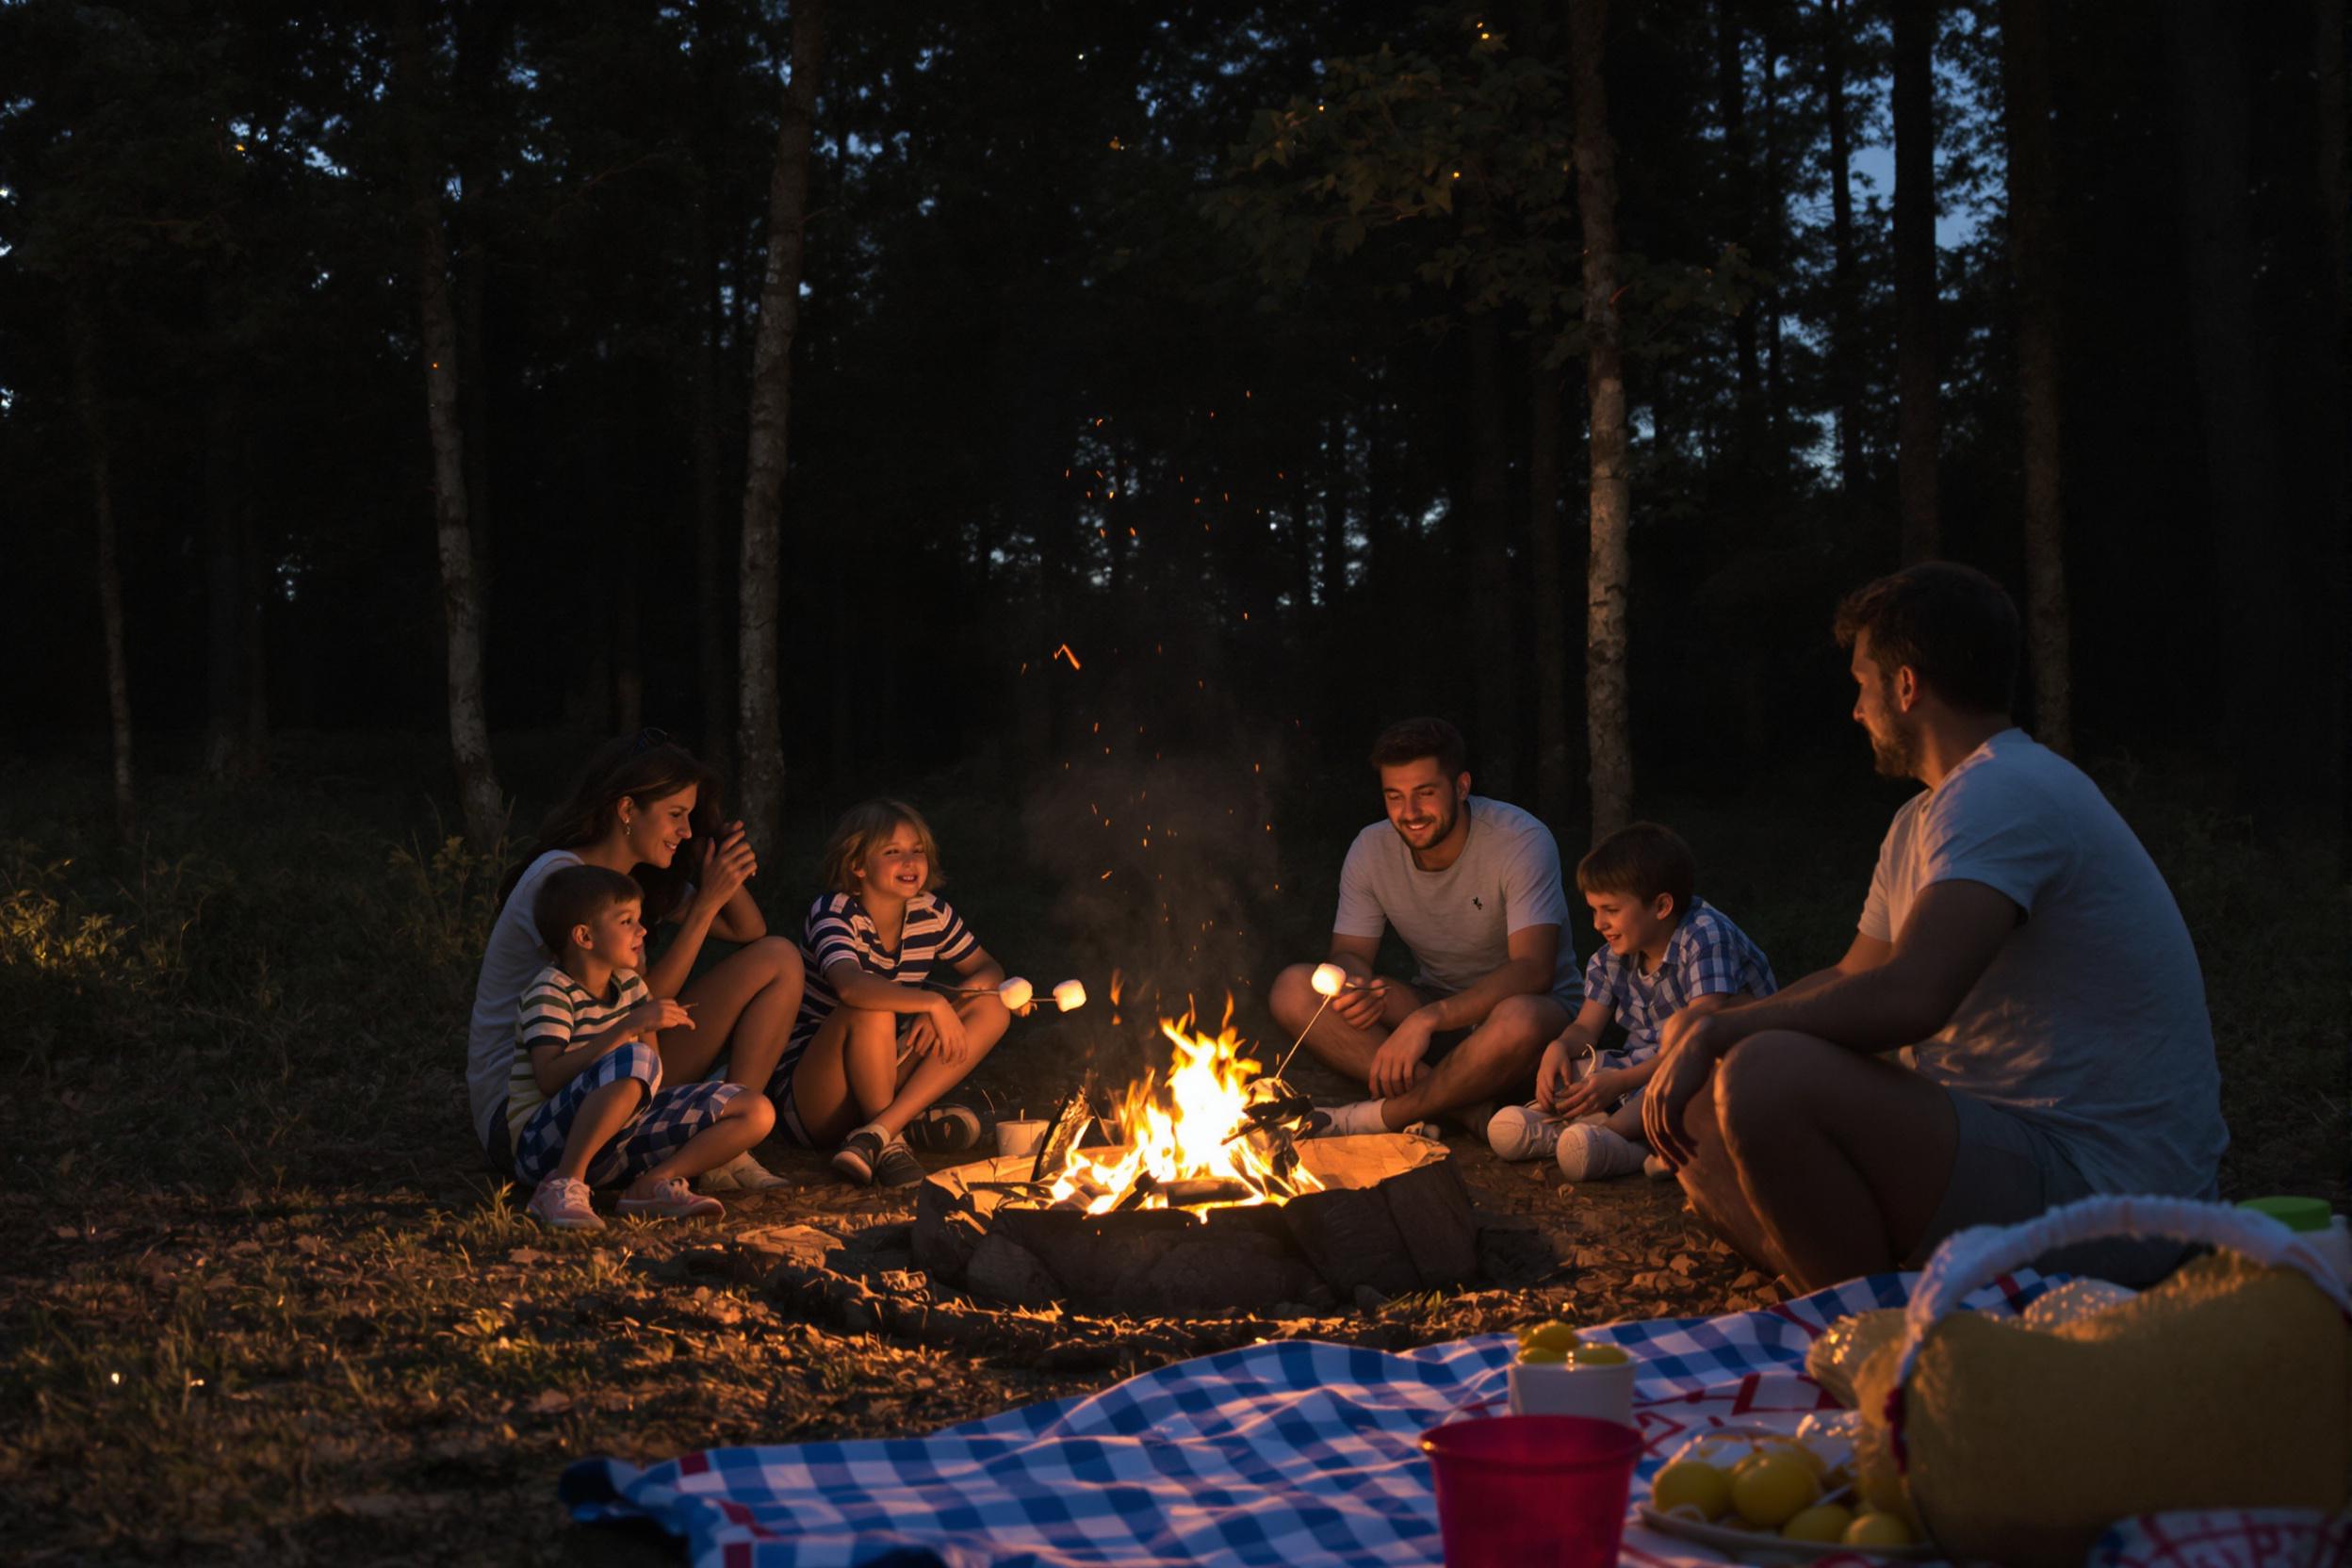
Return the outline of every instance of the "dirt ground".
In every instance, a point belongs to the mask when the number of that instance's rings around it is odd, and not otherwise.
[[[604,1454],[647,1464],[699,1446],[918,1433],[1033,1401],[1084,1393],[1171,1360],[1277,1336],[1311,1337],[1399,1348],[1560,1315],[1576,1323],[1714,1313],[1772,1299],[1771,1285],[1704,1234],[1672,1185],[1639,1177],[1570,1186],[1549,1164],[1507,1167],[1462,1133],[1448,1142],[1483,1226],[1514,1232],[1519,1282],[1422,1295],[1315,1317],[1121,1318],[995,1309],[932,1287],[908,1251],[914,1192],[846,1187],[813,1152],[762,1151],[791,1186],[732,1199],[723,1220],[688,1226],[626,1222],[591,1234],[550,1234],[519,1217],[513,1195],[452,1175],[327,1191],[241,1188],[225,1200],[190,1192],[122,1192],[73,1213],[32,1214],[23,1197],[0,1198],[0,1216],[24,1243],[0,1257],[0,1287],[24,1415],[0,1453],[0,1532],[25,1562],[205,1561],[666,1561],[676,1556],[657,1535],[566,1525],[555,1481],[572,1461]]]

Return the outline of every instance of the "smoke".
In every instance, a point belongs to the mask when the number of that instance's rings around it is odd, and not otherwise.
[[[1085,1069],[1112,1088],[1167,1066],[1169,1051],[1157,1021],[1191,1011],[1213,1031],[1233,1002],[1243,1035],[1267,1047],[1263,996],[1282,956],[1260,931],[1272,906],[1284,897],[1277,825],[1271,806],[1277,781],[1271,746],[1242,748],[1229,755],[1124,758],[1096,731],[1097,756],[1069,758],[1029,799],[1022,817],[1029,853],[1063,888],[1052,910],[1089,988],[1088,1019],[1070,1032]]]

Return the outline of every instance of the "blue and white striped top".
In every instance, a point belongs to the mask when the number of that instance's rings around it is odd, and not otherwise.
[[[825,977],[825,967],[846,957],[854,959],[867,974],[902,987],[922,987],[937,967],[955,965],[977,948],[976,939],[949,904],[929,892],[919,894],[907,902],[896,949],[884,947],[874,923],[856,894],[836,891],[817,897],[808,910],[800,945],[805,975],[805,991],[791,1040],[777,1069],[779,1077],[788,1073],[825,1019],[840,1006],[839,997]]]

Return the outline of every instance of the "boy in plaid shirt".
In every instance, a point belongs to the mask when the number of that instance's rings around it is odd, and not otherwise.
[[[1587,963],[1583,1005],[1567,1029],[1547,1047],[1539,1066],[1536,1102],[1497,1111],[1488,1125],[1489,1145],[1505,1160],[1554,1157],[1570,1181],[1602,1179],[1646,1168],[1656,1176],[1669,1173],[1642,1142],[1642,1095],[1655,1069],[1665,1019],[1679,1011],[1711,1012],[1742,998],[1769,996],[1778,988],[1769,963],[1756,944],[1718,909],[1694,896],[1695,861],[1680,836],[1655,823],[1636,823],[1602,841],[1577,866],[1577,880],[1603,942]],[[1599,1051],[1598,1039],[1612,1017],[1626,1032],[1624,1048]]]
[[[674,999],[653,999],[638,972],[644,958],[643,891],[628,874],[580,863],[549,873],[534,899],[534,923],[556,961],[539,972],[521,995],[506,1109],[517,1179],[536,1184],[527,1212],[557,1230],[602,1228],[590,1203],[590,1186],[630,1183],[616,1205],[623,1216],[699,1217],[723,1212],[718,1200],[690,1192],[687,1179],[729,1161],[757,1144],[773,1126],[773,1107],[763,1095],[717,1080],[663,1088],[657,1030],[694,1027],[688,1009]]]

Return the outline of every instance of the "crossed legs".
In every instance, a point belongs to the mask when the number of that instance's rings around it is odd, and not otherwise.
[[[1683,1116],[1696,1152],[1677,1175],[1695,1210],[1735,1250],[1804,1291],[1897,1267],[1926,1234],[1951,1179],[1958,1146],[1956,1118],[1945,1091],[1911,1070],[1798,1033],[1766,1033],[1742,1040],[1728,1053]]]
[[[935,1050],[922,1056],[898,1057],[899,1014],[842,1006],[827,1016],[794,1066],[787,1091],[803,1128],[817,1148],[831,1148],[855,1128],[869,1122],[883,1129],[886,1142],[900,1135],[913,1119],[971,1072],[1006,1032],[1011,1015],[994,993],[960,998],[956,1009],[965,1025],[968,1047],[958,1061],[947,1062]]]
[[[1518,995],[1500,1001],[1480,1024],[1433,1066],[1425,1064],[1409,1090],[1382,1101],[1382,1120],[1392,1131],[1496,1097],[1530,1078],[1544,1047],[1570,1022],[1565,1009],[1550,996]],[[1303,1046],[1323,1063],[1356,1083],[1368,1083],[1373,1057],[1392,1028],[1427,1000],[1395,981],[1386,985],[1381,1018],[1370,1028],[1357,1028],[1326,1008],[1315,1018],[1321,998],[1311,988],[1312,965],[1294,965],[1280,972],[1269,997],[1269,1007],[1280,1026],[1294,1034],[1314,1018]]]

